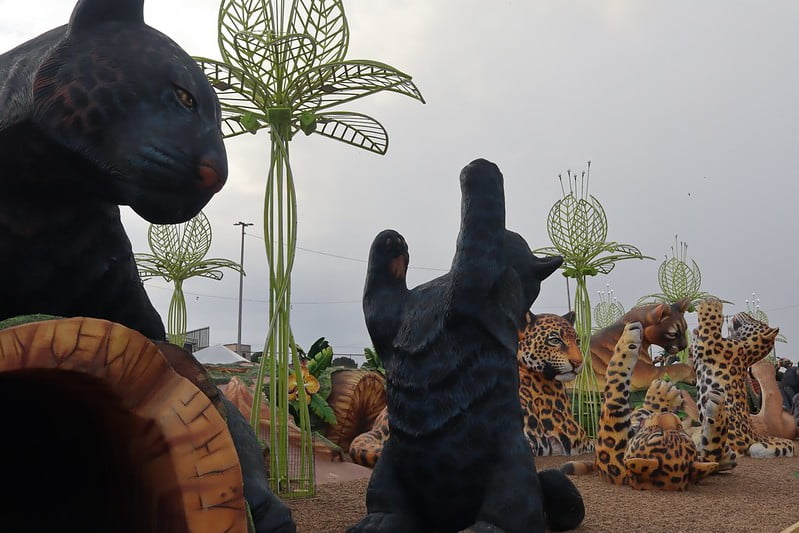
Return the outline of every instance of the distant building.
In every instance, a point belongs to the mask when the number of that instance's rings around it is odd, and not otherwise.
[[[209,347],[210,331],[210,327],[205,327],[199,329],[188,331],[184,342],[184,349],[192,353],[201,349]]]
[[[252,352],[251,345],[247,344],[242,344],[240,345],[236,343],[231,343],[222,345],[249,360],[253,359],[252,358]]]

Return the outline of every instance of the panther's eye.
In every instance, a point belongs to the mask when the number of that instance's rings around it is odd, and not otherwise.
[[[175,93],[180,103],[185,107],[190,110],[194,110],[195,106],[195,101],[193,96],[187,91],[179,87],[175,87]]]
[[[555,333],[551,334],[547,337],[546,342],[549,346],[557,346],[563,342],[561,340]]]
[[[675,339],[677,336],[677,334],[673,332],[667,332],[663,335],[667,338],[670,339]]]

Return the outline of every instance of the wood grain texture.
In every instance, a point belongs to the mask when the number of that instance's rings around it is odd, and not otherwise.
[[[155,345],[138,332],[108,321],[89,318],[70,318],[31,323],[0,331],[0,372],[28,369],[57,369],[78,371],[104,380],[132,412],[143,420],[141,441],[135,445],[143,463],[141,469],[153,488],[159,515],[159,531],[203,533],[247,532],[247,522],[241,470],[236,452],[225,422],[207,396],[190,382],[175,372]]]

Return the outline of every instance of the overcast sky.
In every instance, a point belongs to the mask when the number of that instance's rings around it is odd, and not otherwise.
[[[799,2],[686,1],[354,0],[345,2],[351,33],[349,59],[375,59],[412,75],[428,104],[394,94],[375,95],[340,108],[367,113],[383,123],[390,135],[388,155],[373,155],[322,137],[298,135],[292,143],[292,163],[298,189],[299,217],[298,253],[293,279],[293,327],[298,343],[305,347],[324,335],[339,353],[361,353],[369,343],[360,303],[369,245],[380,229],[395,228],[407,238],[411,255],[410,286],[425,282],[449,269],[459,224],[459,169],[476,157],[496,161],[505,176],[508,227],[524,235],[533,248],[551,245],[546,232],[547,211],[562,196],[558,174],[592,165],[590,189],[607,211],[610,240],[636,245],[655,261],[624,261],[609,275],[589,279],[592,298],[609,283],[626,309],[642,295],[658,292],[657,269],[678,236],[702,270],[702,289],[735,303],[724,309],[729,314],[742,310],[754,291],[764,311],[790,342],[777,347],[778,354],[798,360],[799,306],[796,275],[799,120],[797,63]],[[241,232],[235,221],[255,222],[246,239],[242,341],[257,350],[264,344],[268,293],[262,222],[262,204],[268,160],[268,132],[227,140],[230,169],[228,184],[205,209],[215,231],[210,257],[239,258]],[[151,0],[145,3],[146,22],[173,38],[191,54],[219,58],[216,35],[218,0]],[[189,329],[211,326],[211,343],[236,342],[239,277],[231,271],[221,281],[191,280],[185,283]],[[6,49],[68,20],[73,4],[64,0],[0,1],[0,49]],[[568,300],[564,278],[557,274],[545,282],[533,311],[566,313]],[[136,252],[147,252],[147,223],[125,208],[122,217]],[[161,279],[146,283],[152,300],[165,320],[172,289]]]

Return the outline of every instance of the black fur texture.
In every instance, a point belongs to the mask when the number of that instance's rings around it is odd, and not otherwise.
[[[165,337],[163,323],[152,306],[138,278],[130,244],[120,220],[118,205],[128,205],[151,223],[178,223],[193,217],[223,185],[227,176],[226,155],[219,127],[221,116],[217,98],[198,65],[172,40],[143,23],[143,0],[80,0],[68,24],[45,33],[0,56],[0,284],[0,319],[33,313],[104,318],[126,325],[158,341]]]
[[[461,171],[462,207],[460,232],[451,271],[409,291],[404,279],[408,261],[407,244],[398,232],[386,229],[375,238],[371,248],[363,302],[367,328],[387,371],[390,436],[371,477],[367,494],[367,516],[348,531],[353,532],[451,532],[464,530],[521,533],[544,531],[545,523],[561,528],[582,521],[582,501],[575,487],[558,472],[539,481],[532,452],[523,435],[516,356],[518,332],[522,327],[525,314],[539,293],[540,283],[561,264],[562,258],[536,258],[522,237],[505,229],[504,181],[497,166],[485,160],[475,160]],[[542,485],[550,493],[542,497]]]

